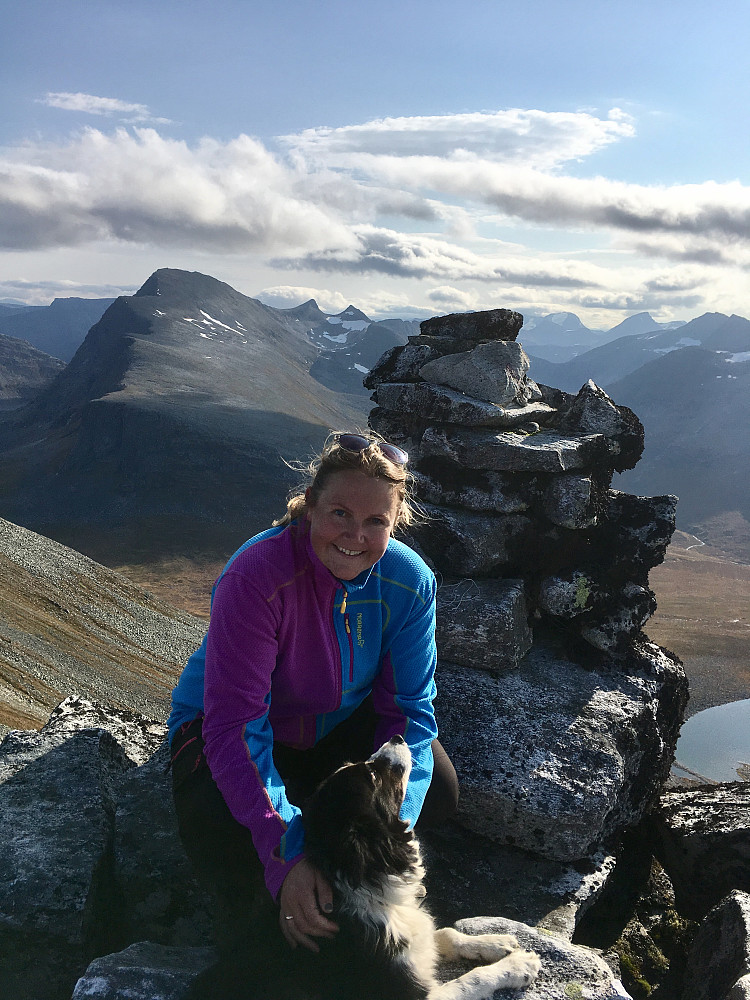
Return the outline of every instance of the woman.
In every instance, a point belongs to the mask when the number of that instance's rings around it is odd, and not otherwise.
[[[290,945],[319,950],[315,938],[335,935],[332,888],[305,858],[300,804],[319,782],[346,760],[365,759],[393,734],[403,735],[415,758],[401,815],[409,824],[441,822],[455,809],[459,792],[454,770],[438,741],[432,704],[435,693],[435,578],[415,552],[393,538],[394,530],[411,522],[406,453],[373,435],[332,434],[311,469],[310,486],[290,499],[286,515],[269,529],[250,539],[232,556],[213,589],[210,626],[201,648],[190,658],[173,693],[169,729],[172,746],[174,792],[182,840],[199,873],[207,879],[218,896],[217,944],[226,953],[240,945],[254,916],[251,902],[263,881],[279,908],[280,927]]]

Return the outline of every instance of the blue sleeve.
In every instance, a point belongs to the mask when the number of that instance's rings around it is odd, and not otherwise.
[[[413,766],[400,816],[412,827],[418,818],[431,781],[433,768],[432,741],[438,736],[433,705],[436,690],[434,678],[437,661],[435,638],[435,610],[436,584],[434,576],[425,569],[425,577],[418,589],[411,591],[411,604],[404,624],[393,637],[384,656],[381,670],[373,686],[374,708],[380,720],[376,734],[376,743],[380,745],[397,732],[403,736],[412,754]]]

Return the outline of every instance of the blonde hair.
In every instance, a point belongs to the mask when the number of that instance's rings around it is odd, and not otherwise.
[[[412,477],[406,465],[400,465],[390,460],[379,448],[379,442],[386,443],[384,438],[371,430],[353,432],[369,439],[372,444],[360,451],[351,451],[342,447],[339,441],[340,436],[346,432],[330,432],[320,454],[308,462],[290,466],[304,475],[305,481],[290,493],[285,514],[273,522],[273,526],[284,526],[293,520],[303,518],[308,506],[315,506],[330,477],[335,473],[343,471],[355,471],[374,479],[382,480],[392,485],[399,499],[399,507],[393,530],[406,528],[417,520],[411,491]]]

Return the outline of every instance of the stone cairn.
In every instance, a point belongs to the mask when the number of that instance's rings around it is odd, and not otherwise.
[[[562,860],[582,857],[614,831],[638,819],[654,799],[669,769],[688,693],[680,663],[640,633],[657,604],[648,584],[648,571],[662,560],[675,526],[676,497],[643,498],[610,489],[613,473],[634,467],[642,452],[645,434],[638,418],[590,381],[575,395],[537,384],[528,376],[530,361],[516,338],[524,320],[518,312],[501,309],[433,318],[421,323],[421,333],[387,352],[363,381],[377,405],[368,418],[371,428],[409,451],[417,498],[426,516],[409,540],[438,573],[439,724],[470,800],[463,808],[463,820],[483,834]],[[554,727],[564,723],[572,732],[602,699],[610,705],[612,744],[595,732],[549,741]],[[576,818],[576,782],[612,786],[596,814]],[[624,754],[615,717],[624,712],[632,720],[642,713],[642,741]],[[515,703],[510,719],[504,712],[510,687],[526,702],[540,705],[536,722],[530,705],[524,722]],[[582,762],[583,745],[599,748],[606,758]],[[567,687],[570,695],[564,706],[549,700]],[[453,727],[463,725],[464,736],[456,739]],[[545,767],[555,778],[543,780]]]

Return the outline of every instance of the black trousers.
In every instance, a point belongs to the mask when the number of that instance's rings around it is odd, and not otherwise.
[[[263,881],[263,868],[253,845],[249,829],[235,820],[213,779],[205,757],[200,718],[182,727],[172,741],[173,792],[181,839],[197,873],[206,888],[215,895],[217,904],[216,937],[220,951],[233,952],[271,901]],[[353,714],[309,750],[297,750],[275,743],[273,752],[274,762],[284,782],[289,800],[299,807],[322,780],[344,763],[367,759],[372,753],[377,720],[370,697]],[[432,745],[434,760],[433,776],[416,829],[439,825],[452,816],[457,808],[459,789],[455,769],[439,741],[435,740]]]

